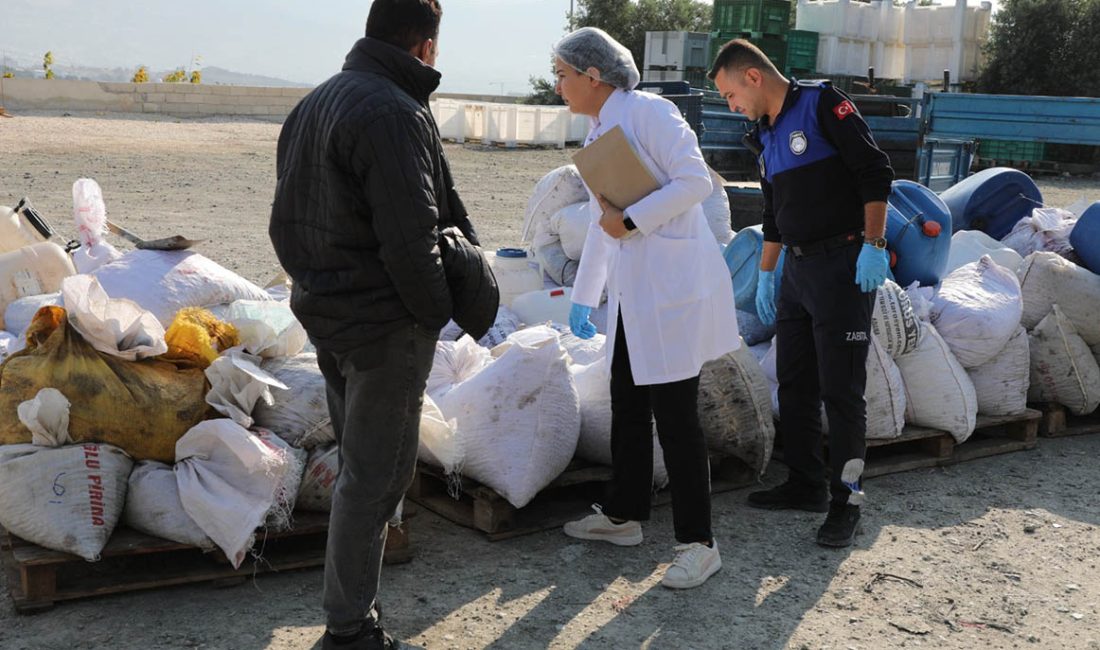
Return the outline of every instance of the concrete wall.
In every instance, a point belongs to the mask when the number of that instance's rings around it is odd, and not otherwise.
[[[259,87],[154,83],[135,84],[64,80],[24,79],[4,79],[3,84],[5,108],[13,113],[22,110],[60,110],[78,112],[114,112],[159,114],[178,117],[240,116],[279,120],[284,119],[310,88],[263,88]]]
[[[311,88],[286,88],[156,83],[138,84],[64,80],[25,79],[3,79],[4,105],[9,112],[40,110],[53,110],[81,112],[144,113],[187,118],[221,116],[238,116],[282,121]],[[486,95],[440,95],[436,97],[515,104],[518,98]]]

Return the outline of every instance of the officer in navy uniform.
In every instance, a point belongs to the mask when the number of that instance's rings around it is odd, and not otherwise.
[[[887,155],[877,147],[866,124],[850,99],[826,82],[787,81],[759,49],[740,38],[724,45],[708,74],[732,110],[758,122],[745,141],[758,157],[764,201],[763,222],[764,242],[756,301],[758,314],[767,325],[775,322],[780,433],[790,477],[781,486],[749,495],[750,506],[767,509],[796,509],[829,514],[817,534],[818,544],[835,547],[850,546],[858,530],[866,443],[866,365],[875,292],[888,275],[888,256],[884,237],[887,206],[893,175]],[[773,276],[782,246],[788,249],[777,302]],[[829,425],[829,473],[824,460],[821,407],[823,401]]]

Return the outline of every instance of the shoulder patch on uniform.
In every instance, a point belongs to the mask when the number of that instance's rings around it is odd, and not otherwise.
[[[834,107],[833,111],[838,120],[843,120],[850,115],[856,112],[856,109],[854,105],[851,101],[847,99]]]
[[[789,147],[791,152],[797,156],[803,155],[806,151],[808,147],[808,139],[802,130],[791,132],[789,139]]]

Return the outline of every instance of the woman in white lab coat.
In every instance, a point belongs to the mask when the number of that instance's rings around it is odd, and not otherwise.
[[[700,585],[722,566],[717,546],[711,533],[709,467],[707,451],[697,412],[699,374],[704,363],[737,349],[740,344],[731,281],[718,244],[708,226],[700,203],[712,192],[711,178],[694,133],[671,102],[655,95],[634,91],[640,77],[629,51],[600,29],[585,28],[567,35],[555,46],[557,89],[572,111],[593,118],[586,146],[618,125],[661,188],[622,211],[598,196],[591,196],[592,218],[574,287],[570,326],[575,335],[588,339],[596,333],[589,316],[606,286],[609,304],[607,354],[611,377],[613,478],[604,504],[595,514],[564,526],[568,536],[634,546],[643,540],[640,522],[649,518],[652,477],[652,420],[656,421],[671,486],[677,555],[661,583],[670,588],[688,588]]]

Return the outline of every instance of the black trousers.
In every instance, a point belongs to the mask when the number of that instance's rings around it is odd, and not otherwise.
[[[780,419],[779,430],[792,480],[823,487],[827,479],[823,451],[821,405],[823,400],[829,424],[830,491],[833,502],[848,502],[852,491],[861,489],[861,478],[866,449],[866,405],[864,397],[867,359],[875,292],[865,293],[855,283],[855,267],[862,243],[862,239],[852,244],[799,258],[788,249],[777,305],[777,372]]]
[[[638,386],[634,383],[625,333],[620,314],[611,370],[612,430],[611,435],[613,475],[604,504],[604,514],[612,518],[639,521],[649,520],[653,482],[653,420],[657,423],[658,438],[662,447],[671,490],[675,536],[680,543],[707,542],[712,541],[709,456],[697,412],[699,377],[661,385]]]

